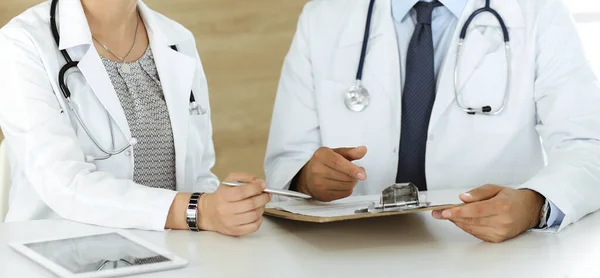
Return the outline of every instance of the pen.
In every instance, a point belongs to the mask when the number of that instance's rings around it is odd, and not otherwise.
[[[288,190],[267,188],[263,190],[263,192],[271,194],[276,195],[294,198],[305,199],[310,199],[313,198],[309,195],[294,191]],[[222,182],[222,184],[235,187],[244,185],[248,183],[237,181],[233,182]]]

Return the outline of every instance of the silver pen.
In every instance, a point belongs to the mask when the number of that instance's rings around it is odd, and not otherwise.
[[[313,198],[309,195],[294,191],[288,190],[267,188],[263,190],[263,192],[271,194],[276,195],[294,198],[305,199],[310,199]],[[248,183],[237,181],[235,182],[222,182],[222,184],[235,187],[240,186],[247,184]]]

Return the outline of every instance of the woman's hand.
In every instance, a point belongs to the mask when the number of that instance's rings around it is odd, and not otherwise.
[[[234,236],[241,236],[253,233],[257,231],[262,223],[265,205],[270,201],[270,195],[262,192],[266,187],[265,182],[250,174],[238,173],[228,175],[225,181],[239,181],[249,184],[238,187],[233,187],[222,185],[213,193],[203,195],[200,200],[199,207],[199,213],[200,217],[199,228],[203,230],[215,231],[224,234]]]

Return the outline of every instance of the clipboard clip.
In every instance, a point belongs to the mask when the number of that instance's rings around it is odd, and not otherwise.
[[[371,203],[369,207],[356,210],[355,213],[370,213],[393,212],[429,207],[430,203],[420,196],[419,191],[417,186],[411,183],[398,183],[386,188],[382,191],[380,201]]]

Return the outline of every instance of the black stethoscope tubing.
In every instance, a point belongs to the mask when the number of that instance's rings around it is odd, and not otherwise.
[[[461,30],[459,38],[460,40],[458,58],[460,55],[460,48],[467,35],[468,29],[474,19],[479,15],[485,12],[492,14],[497,20],[501,28],[504,42],[506,46],[507,64],[509,60],[509,50],[510,38],[508,29],[502,17],[495,9],[491,8],[490,0],[486,0],[485,6],[473,12],[466,21]],[[364,34],[356,77],[357,84],[362,84],[362,79],[366,55],[368,47],[371,24],[375,0],[370,0],[365,27]],[[472,115],[477,113],[486,114],[496,114],[501,112],[505,107],[507,100],[510,81],[507,81],[507,86],[502,105],[498,110],[493,111],[492,107],[488,105],[477,109],[463,107],[459,101],[458,105],[466,112]],[[507,70],[508,78],[510,78],[510,69],[508,66]],[[456,81],[456,71],[455,73],[455,83]]]
[[[495,16],[498,21],[503,33],[503,38],[505,43],[510,42],[509,33],[507,28],[503,19],[500,15],[495,9],[491,8],[490,0],[486,0],[486,3],[484,7],[479,9],[472,13],[465,23],[461,31],[460,35],[460,39],[465,40],[468,28],[474,19],[481,13],[488,12]]]
[[[364,36],[359,62],[358,71],[357,69],[356,79],[357,81],[361,81],[362,79],[364,64],[366,57],[366,55],[370,33],[372,16],[375,2],[375,0],[370,0],[366,22],[365,27]]]
[[[79,61],[73,61],[67,51],[63,49],[64,50],[59,50],[66,61],[66,64],[60,69],[59,74],[59,86],[63,95],[66,99],[70,99],[71,93],[65,81],[65,76],[67,71],[78,66]],[[57,26],[56,19],[56,12],[58,0],[52,0],[51,4],[50,15],[50,21],[52,34],[56,43],[58,48],[60,41],[60,37]],[[191,104],[195,103],[195,98],[192,90],[190,94],[189,100]],[[173,50],[178,51],[177,47],[174,45],[170,46]]]
[[[79,61],[73,61],[66,49],[59,50],[67,63],[59,70],[58,79],[58,83],[62,94],[65,98],[69,107],[72,111],[77,120],[85,132],[100,151],[101,151],[106,155],[99,157],[94,157],[90,155],[86,155],[86,161],[91,162],[95,160],[104,160],[109,158],[114,155],[120,154],[137,143],[136,139],[132,137],[127,144],[120,148],[115,150],[109,150],[103,147],[91,132],[86,125],[71,101],[71,93],[65,81],[65,76],[68,70],[75,68],[77,68]],[[50,10],[50,23],[52,34],[56,43],[57,47],[60,47],[60,37],[57,26],[56,15],[58,0],[52,0]],[[190,102],[189,107],[190,113],[195,110],[200,114],[205,114],[206,112],[202,107],[196,104],[193,92],[191,90],[189,100]],[[170,47],[177,52],[177,47],[174,45]]]

